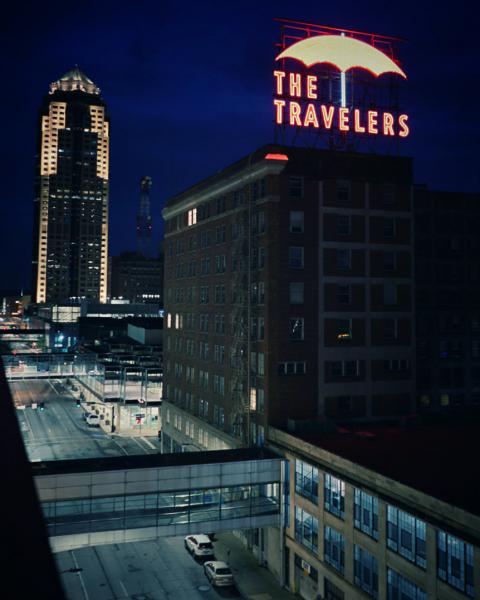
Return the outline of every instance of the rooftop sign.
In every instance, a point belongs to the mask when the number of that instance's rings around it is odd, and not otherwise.
[[[331,130],[376,136],[405,137],[409,136],[408,115],[396,112],[376,109],[370,102],[368,108],[347,103],[345,77],[347,71],[359,69],[369,72],[375,79],[386,73],[405,79],[407,75],[394,60],[377,48],[354,37],[342,35],[316,35],[302,39],[285,48],[276,56],[276,61],[282,61],[282,69],[274,69],[274,96],[275,122],[279,125],[287,125],[304,128]],[[329,102],[325,103],[325,95],[320,93],[320,87],[327,77],[319,71],[318,65],[329,65],[340,72],[340,101],[334,102],[330,94]]]

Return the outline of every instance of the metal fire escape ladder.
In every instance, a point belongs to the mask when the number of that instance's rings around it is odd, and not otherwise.
[[[251,220],[253,199],[250,184],[240,191],[240,197],[239,206],[236,210],[234,225],[237,232],[236,239],[232,239],[232,262],[236,263],[236,269],[232,273],[232,295],[231,330],[232,338],[230,354],[231,378],[231,395],[233,402],[233,412],[231,420],[231,433],[242,441],[245,446],[250,445],[250,407],[249,402],[251,371],[250,359],[251,353],[251,330],[252,304],[251,300],[252,280],[252,257],[258,255],[258,250],[255,254],[256,238],[252,235]]]

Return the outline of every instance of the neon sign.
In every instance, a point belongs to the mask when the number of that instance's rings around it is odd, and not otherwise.
[[[275,112],[275,122],[279,125],[288,125],[306,128],[330,130],[335,129],[341,132],[351,132],[362,134],[405,137],[409,136],[408,115],[404,114],[397,115],[387,111],[367,110],[346,106],[345,73],[351,69],[360,68],[368,71],[376,77],[386,73],[391,73],[406,79],[406,74],[392,59],[378,49],[360,40],[342,35],[320,35],[306,38],[289,46],[277,56],[276,60],[292,59],[300,62],[308,69],[317,64],[328,64],[340,70],[341,79],[341,100],[340,105],[309,102],[319,98],[319,79],[318,75],[274,70],[275,86],[275,97],[273,101]]]

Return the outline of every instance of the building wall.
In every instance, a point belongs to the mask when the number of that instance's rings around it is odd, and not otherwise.
[[[270,428],[269,433],[270,444],[284,454],[289,464],[289,496],[287,525],[285,529],[285,544],[290,563],[287,572],[288,584],[291,589],[308,600],[315,599],[318,592],[325,598],[352,600],[371,597],[384,599],[398,596],[389,596],[387,570],[391,569],[427,593],[426,597],[441,600],[458,600],[478,595],[480,588],[480,522],[479,518],[359,466],[283,432]],[[441,580],[437,573],[439,556],[437,534],[445,531],[459,542],[469,545],[473,559],[473,587],[468,594]],[[425,536],[424,564],[417,564],[391,548],[388,541],[387,518],[388,507],[401,510],[425,525]],[[355,489],[367,494],[378,502],[378,532],[375,537],[361,529],[361,524],[355,523]],[[375,596],[362,589],[356,577],[361,572],[355,569],[355,545],[376,559],[378,582]],[[344,539],[342,570],[337,569],[327,559],[328,550],[327,527],[342,535]],[[344,488],[343,516],[339,516],[334,509],[327,507],[326,501],[332,498],[326,491],[327,477],[334,477]],[[316,497],[304,491],[313,489],[304,485],[307,478],[295,474],[301,462],[317,470]],[[317,519],[318,538],[310,544],[308,533],[313,528],[304,523],[302,528],[297,522],[306,514]],[[406,532],[398,536],[407,545]],[[336,588],[339,595],[333,595]]]
[[[155,302],[163,304],[163,260],[157,259],[148,259],[136,253],[126,252],[111,258],[111,297],[128,299],[133,302]]]
[[[243,443],[263,444],[267,425],[284,425],[289,420],[308,420],[320,415],[337,420],[393,418],[411,413],[414,399],[414,378],[411,183],[411,161],[403,158],[383,157],[284,147],[288,161],[268,160],[263,147],[244,160],[171,200],[163,212],[165,220],[165,305],[166,315],[165,366],[166,400]]]
[[[480,265],[478,228],[480,224],[479,195],[429,191],[423,187],[415,190],[415,259],[417,322],[416,326],[417,348],[417,400],[420,410],[447,410],[480,405]]]

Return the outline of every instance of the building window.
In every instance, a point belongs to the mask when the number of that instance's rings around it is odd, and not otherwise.
[[[257,373],[260,377],[265,375],[265,354],[263,353],[258,353],[258,368]]]
[[[426,568],[426,526],[425,522],[395,507],[389,505],[387,508],[387,544],[390,549],[398,553],[405,558],[423,568]]]
[[[292,362],[282,362],[278,363],[278,375],[305,375],[306,371],[306,362],[296,362],[290,361]]]
[[[338,269],[343,270],[347,270],[351,268],[351,249],[337,249],[336,254],[336,264]]]
[[[308,512],[295,505],[295,537],[297,541],[315,553],[318,551],[318,519],[309,514]]]
[[[258,285],[258,304],[263,305],[265,302],[265,282],[259,282]]]
[[[219,285],[214,287],[214,302],[217,304],[225,304],[226,300],[226,292],[225,285]]]
[[[473,571],[474,567],[473,558],[473,547],[469,544],[449,534],[442,531],[437,531],[437,569],[438,577],[453,587],[465,593],[471,597],[474,597],[474,590]]]
[[[398,319],[385,319],[383,322],[383,333],[384,341],[389,342],[398,341]]]
[[[346,378],[357,377],[360,375],[360,361],[350,360],[348,361],[326,361],[325,364],[326,368],[330,370],[330,374],[331,378],[336,379],[346,377]]]
[[[397,284],[388,283],[383,285],[383,303],[386,305],[395,305],[397,302]]]
[[[336,336],[337,340],[352,340],[352,319],[341,319],[337,320],[336,327]]]
[[[216,273],[224,273],[226,270],[226,255],[217,255],[215,258],[215,269]]]
[[[351,231],[351,217],[348,215],[337,215],[336,220],[336,231],[338,235],[350,235]]]
[[[344,519],[345,497],[345,483],[341,480],[331,475],[326,473],[324,479],[324,509],[342,519]]]
[[[288,183],[288,189],[289,197],[293,199],[299,199],[303,198],[304,193],[303,184],[303,178],[298,176],[290,176]]]
[[[427,600],[427,596],[425,591],[392,569],[387,569],[387,600]]]
[[[316,504],[318,504],[318,469],[315,467],[301,460],[295,460],[295,489],[296,493],[310,500]]]
[[[382,192],[383,192],[383,204],[386,205],[392,205],[395,203],[396,199],[396,190],[394,185],[392,184],[384,184]]]
[[[355,585],[364,591],[370,596],[376,599],[378,598],[378,562],[375,557],[357,545],[354,546],[354,577]]]
[[[407,359],[392,359],[384,361],[384,371],[391,373],[408,373],[410,369],[410,361]]]
[[[338,304],[344,304],[342,305],[350,304],[351,300],[351,290],[350,285],[337,285],[336,290],[336,299]]]
[[[188,211],[188,227],[197,223],[197,209],[195,208]]]
[[[384,238],[387,239],[392,239],[395,237],[396,229],[396,222],[394,218],[385,218],[383,222],[383,228]]]
[[[355,488],[354,491],[354,527],[378,541],[378,499],[362,490]]]
[[[262,447],[264,446],[265,442],[265,431],[264,426],[260,425],[258,425],[257,440],[257,446]]]
[[[304,247],[290,246],[289,249],[289,267],[296,269],[304,269]]]
[[[345,541],[344,536],[332,528],[325,526],[324,531],[324,560],[342,574],[344,573],[345,555]]]
[[[293,341],[300,341],[304,339],[304,319],[299,317],[289,318],[289,339]]]
[[[384,252],[383,255],[383,267],[385,272],[392,272],[395,270],[396,266],[396,253],[394,252]]]
[[[226,226],[224,223],[223,225],[217,226],[215,229],[215,241],[217,244],[226,242]]]
[[[209,290],[208,286],[201,286],[200,289],[200,303],[203,304],[207,304],[209,301]]]
[[[343,205],[347,205],[351,203],[350,182],[348,181],[337,181],[336,191],[336,195],[338,204]]]
[[[291,282],[289,286],[289,298],[290,304],[304,304],[304,282]]]
[[[290,220],[289,229],[291,233],[304,233],[304,211],[290,211]]]

